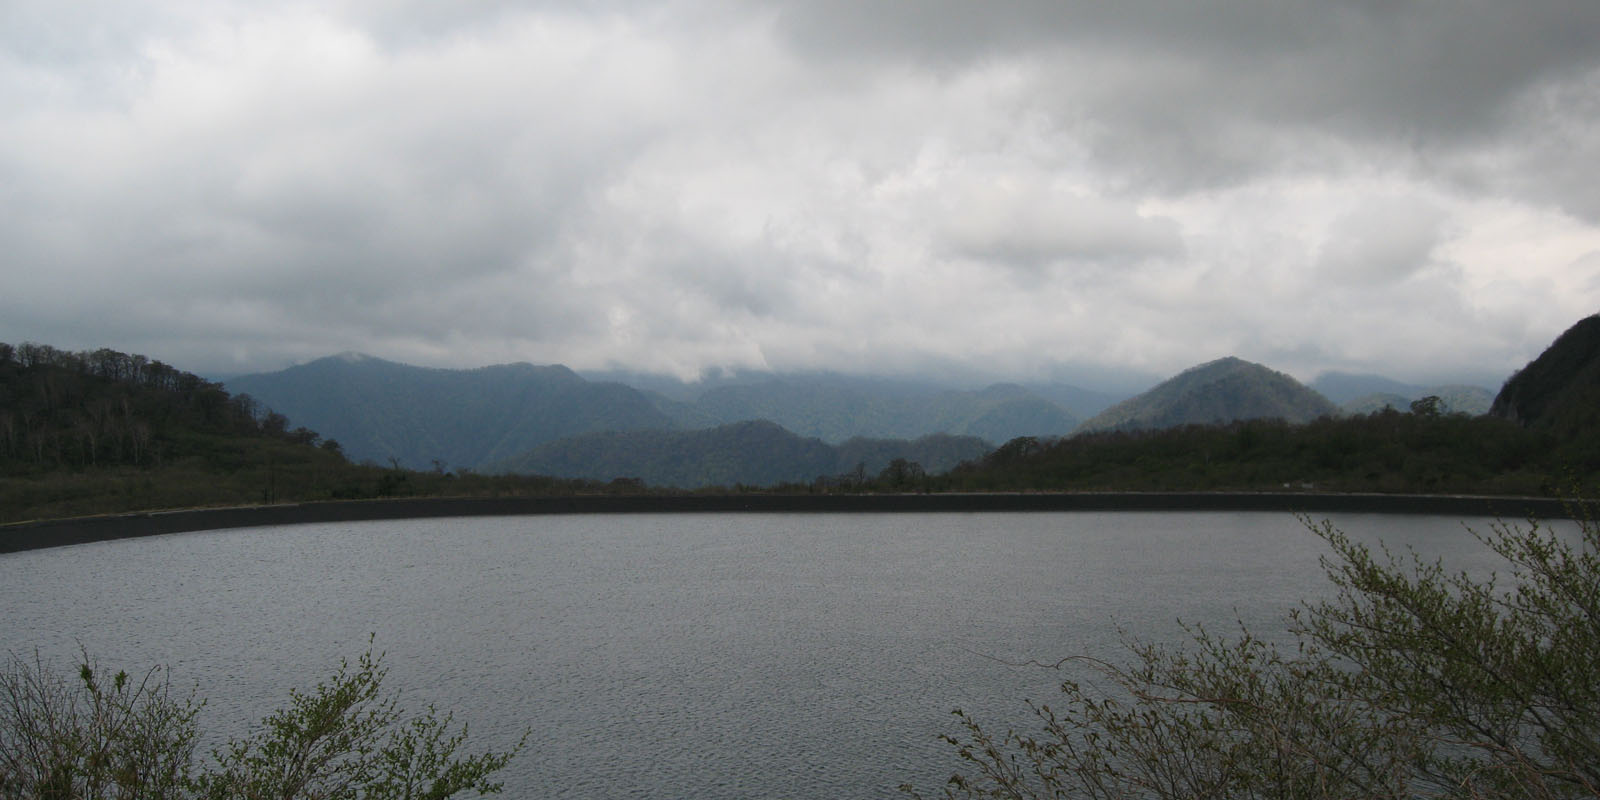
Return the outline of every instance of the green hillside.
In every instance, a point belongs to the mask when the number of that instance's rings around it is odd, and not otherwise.
[[[33,342],[15,346],[0,343],[0,521],[166,507],[267,502],[286,497],[331,496],[343,482],[348,465],[337,443],[304,428],[290,428],[285,417],[263,409],[247,396],[230,396],[221,386],[156,360],[107,349],[71,353]]]
[[[1566,438],[1588,434],[1600,427],[1600,314],[1583,319],[1564,332],[1536,359],[1508,379],[1489,411],[1492,415],[1527,426],[1549,431]]]

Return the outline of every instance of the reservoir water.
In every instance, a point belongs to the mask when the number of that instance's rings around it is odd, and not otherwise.
[[[407,709],[436,705],[471,723],[471,744],[504,748],[530,726],[529,748],[502,773],[509,798],[863,798],[896,796],[900,782],[936,789],[957,764],[937,735],[957,732],[950,710],[961,707],[996,730],[1032,724],[1027,699],[1051,701],[1064,673],[1025,663],[1082,654],[1119,661],[1120,637],[1177,642],[1185,638],[1178,619],[1223,631],[1243,620],[1257,633],[1279,631],[1288,608],[1325,590],[1318,560],[1326,546],[1292,515],[1275,513],[1121,513],[719,514],[533,516],[324,524],[171,535],[0,555],[0,649],[68,667],[81,647],[109,669],[169,665],[174,683],[209,700],[200,718],[203,730],[235,735],[284,702],[290,687],[310,688],[374,637]],[[1464,569],[1486,569],[1488,555],[1457,518],[1344,514],[1333,521],[1358,539],[1406,546]],[[1465,521],[1487,533],[1488,520]]]

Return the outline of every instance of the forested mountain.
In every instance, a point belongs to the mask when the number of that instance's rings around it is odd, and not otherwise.
[[[486,471],[525,473],[602,480],[638,478],[650,486],[693,488],[709,486],[767,486],[780,483],[806,483],[848,474],[854,481],[877,475],[897,458],[928,472],[943,471],[964,460],[976,459],[991,449],[983,441],[969,437],[931,436],[914,441],[896,441],[855,439],[834,447],[814,437],[801,437],[769,421],[745,421],[697,431],[644,431],[585,434],[541,445],[524,454],[485,466]]]
[[[1550,431],[1564,438],[1595,438],[1600,428],[1600,314],[1582,319],[1562,334],[1536,359],[1508,379],[1493,404],[1490,414],[1533,428]]]
[[[278,372],[237,377],[226,382],[229,390],[248,393],[300,425],[311,427],[339,440],[351,458],[387,464],[391,458],[413,469],[472,467],[522,452],[539,444],[582,433],[667,428],[675,425],[645,394],[621,384],[589,382],[565,367],[510,364],[467,370],[434,369],[404,365],[355,353],[321,359]]]
[[[1407,411],[1411,402],[1429,396],[1440,397],[1441,409],[1444,413],[1461,413],[1473,416],[1488,413],[1495,394],[1484,387],[1459,384],[1436,385],[1430,386],[1405,383],[1376,375],[1360,375],[1334,371],[1324,373],[1311,383],[1310,387],[1338,405],[1343,412],[1349,414],[1371,413],[1389,407],[1401,411]]]
[[[1254,419],[1281,419],[1291,422],[1308,422],[1319,417],[1336,415],[1339,411],[1328,399],[1288,376],[1258,364],[1228,357],[1191,368],[1140,395],[1117,404],[1084,423],[1078,432],[1117,430],[1153,430],[1192,424],[1209,424]]]

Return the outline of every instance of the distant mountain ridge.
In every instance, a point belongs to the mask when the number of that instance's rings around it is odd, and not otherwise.
[[[353,459],[420,469],[474,469],[516,458],[543,445],[590,434],[648,431],[701,431],[753,420],[769,420],[802,439],[813,438],[838,448],[854,440],[914,440],[933,434],[974,437],[995,446],[1019,437],[1056,438],[1082,431],[1152,428],[1266,417],[1302,422],[1339,411],[1325,398],[1283,374],[1236,358],[1220,359],[1185,371],[1139,396],[1111,405],[1112,396],[1067,385],[994,384],[981,389],[952,389],[918,381],[850,376],[833,373],[739,373],[696,384],[662,378],[641,382],[647,391],[613,381],[590,380],[566,367],[508,364],[466,369],[419,368],[356,353],[342,353],[277,372],[236,377],[225,382],[229,391],[246,394],[301,425],[338,440]],[[1354,400],[1360,413],[1395,406],[1403,411],[1419,388],[1379,377],[1331,375],[1318,380],[1347,392],[1366,387],[1401,391]],[[1101,411],[1085,423],[1067,409],[1068,402]],[[1446,410],[1474,410],[1455,396],[1444,396]]]
[[[1019,436],[1053,436],[1069,434],[1081,421],[1058,403],[1017,384],[995,384],[980,390],[945,390],[851,379],[840,376],[784,376],[751,382],[712,386],[691,400],[658,402],[658,407],[685,428],[705,427],[752,419],[770,420],[796,433],[838,443],[857,437],[910,439],[933,433],[975,436],[997,444]]]
[[[450,468],[473,467],[487,460],[511,456],[543,443],[583,432],[667,428],[674,425],[645,394],[620,384],[591,383],[564,366],[501,365],[462,370],[415,367],[357,354],[340,354],[274,373],[243,376],[226,381],[228,391],[247,394],[295,422],[337,439],[352,458],[383,463],[392,458],[410,469],[428,469],[437,462]]]
[[[505,472],[603,480],[635,477],[650,486],[693,488],[736,485],[767,486],[780,483],[804,483],[849,473],[871,478],[896,458],[915,463],[928,472],[943,472],[963,461],[978,459],[990,451],[988,443],[976,438],[933,434],[913,441],[853,439],[835,447],[815,437],[802,437],[768,420],[736,422],[705,430],[608,432],[585,434],[540,445],[519,456],[486,464],[485,472]]]
[[[1017,384],[997,384],[981,390],[951,390],[920,383],[825,374],[757,375],[713,384],[696,394],[694,385],[655,380],[656,390],[644,391],[613,381],[591,381],[565,367],[510,364],[460,370],[416,367],[348,351],[276,372],[239,376],[225,381],[229,391],[247,394],[292,420],[338,440],[353,459],[387,463],[392,459],[412,469],[471,468],[517,455],[541,444],[587,433],[651,430],[697,430],[765,418],[803,437],[815,437],[839,446],[852,439],[914,439],[933,434],[973,436],[995,444],[1019,436],[1067,435],[1081,421],[1057,401]],[[1053,386],[1048,389],[1062,397],[1093,405],[1104,395],[1070,386]]]
[[[1338,409],[1330,400],[1287,375],[1258,364],[1233,357],[1226,357],[1190,368],[1144,393],[1117,404],[1087,421],[1079,428],[1080,432],[1112,430],[1154,430],[1192,424],[1209,424],[1252,419],[1275,418],[1295,423],[1309,422],[1319,417],[1337,415]]]

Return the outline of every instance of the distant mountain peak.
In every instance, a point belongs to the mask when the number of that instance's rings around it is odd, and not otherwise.
[[[358,363],[370,360],[375,360],[372,356],[355,351],[345,351],[330,357],[347,363]]]
[[[1191,367],[1142,394],[1111,407],[1082,425],[1080,431],[1128,429],[1157,429],[1192,424],[1207,424],[1245,419],[1280,418],[1293,422],[1303,422],[1337,413],[1336,407],[1326,398],[1285,374],[1235,356],[1228,356]]]

